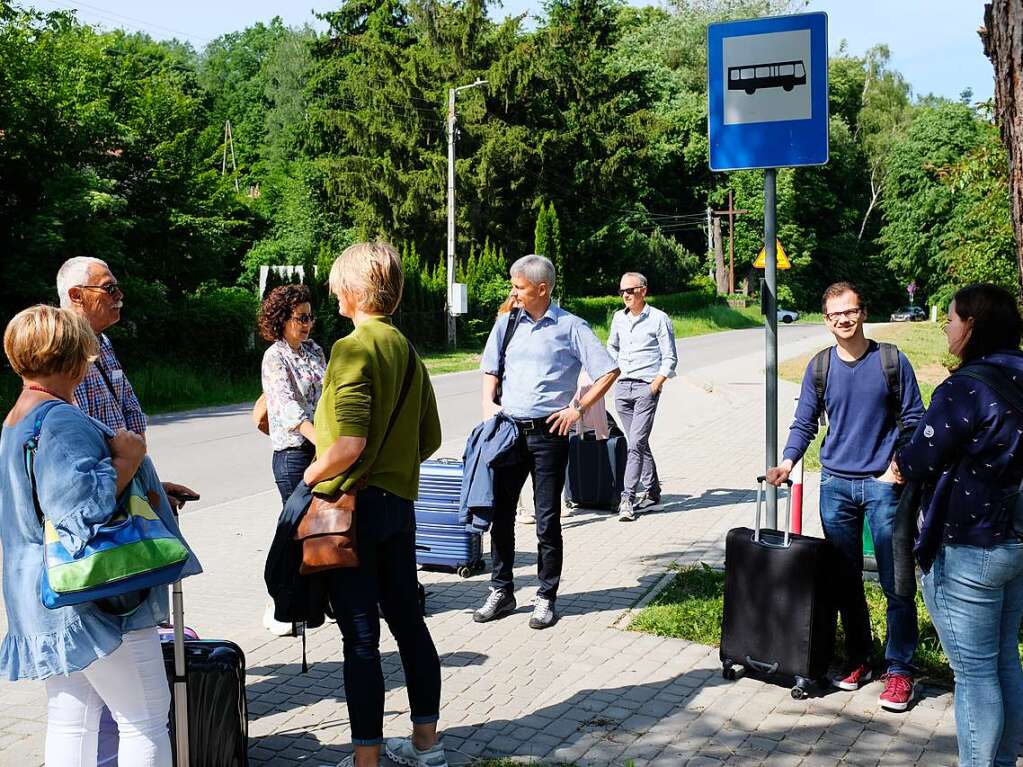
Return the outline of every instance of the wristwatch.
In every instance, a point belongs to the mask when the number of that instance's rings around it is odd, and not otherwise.
[[[574,409],[578,412],[580,416],[584,415],[586,409],[582,405],[580,401],[576,399],[572,401],[571,406]]]

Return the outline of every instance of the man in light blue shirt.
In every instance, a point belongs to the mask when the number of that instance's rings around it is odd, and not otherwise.
[[[677,356],[672,320],[666,313],[646,303],[647,279],[640,273],[628,272],[620,279],[620,292],[625,308],[613,315],[607,347],[609,352],[619,365],[621,375],[615,386],[615,405],[628,441],[628,456],[619,511],[619,521],[635,521],[637,509],[646,504],[658,505],[661,498],[661,490],[655,462],[648,443],[661,391],[666,380],[675,375]],[[644,489],[638,492],[641,483]]]
[[[485,622],[514,611],[516,604],[513,589],[514,540],[516,503],[526,479],[532,474],[538,547],[537,564],[540,583],[529,626],[540,629],[552,625],[556,619],[554,607],[562,569],[563,549],[560,510],[568,457],[568,433],[590,405],[604,397],[619,373],[615,364],[586,322],[550,302],[556,279],[553,264],[544,256],[528,255],[516,261],[510,269],[513,310],[497,318],[481,359],[484,413],[499,403],[504,414],[516,422],[519,434],[514,446],[494,468],[494,511],[491,532],[493,566],[490,595],[474,615],[474,621]],[[595,383],[579,401],[575,399],[579,375],[583,368]]]

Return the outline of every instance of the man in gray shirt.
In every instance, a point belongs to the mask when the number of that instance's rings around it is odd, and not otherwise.
[[[655,462],[648,443],[663,383],[675,374],[677,356],[672,320],[666,313],[646,303],[647,279],[638,272],[627,272],[620,280],[620,293],[626,308],[613,314],[607,346],[609,352],[618,364],[621,374],[615,386],[615,406],[628,440],[628,457],[619,512],[619,521],[634,521],[639,508],[645,504],[658,505],[661,499],[661,490]]]

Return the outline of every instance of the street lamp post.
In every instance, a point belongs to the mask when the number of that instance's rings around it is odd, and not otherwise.
[[[449,89],[448,98],[448,226],[447,249],[447,297],[446,304],[447,326],[447,339],[449,347],[454,348],[456,341],[456,327],[453,300],[455,265],[456,213],[455,192],[455,158],[456,124],[455,97],[458,92],[487,84],[487,80],[477,79],[474,83],[467,85]]]

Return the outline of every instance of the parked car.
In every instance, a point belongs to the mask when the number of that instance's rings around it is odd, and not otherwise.
[[[798,320],[800,315],[797,311],[780,308],[778,310],[778,320],[786,324],[794,322]]]
[[[903,322],[908,321],[912,322],[919,321],[923,321],[927,319],[927,312],[922,307],[916,306],[908,306],[900,309],[890,315],[890,322]]]

